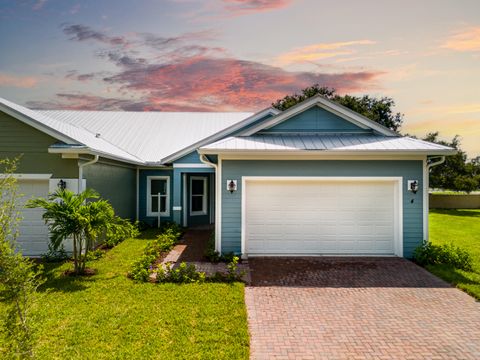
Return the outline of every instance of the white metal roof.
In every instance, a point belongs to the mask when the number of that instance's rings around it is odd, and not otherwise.
[[[211,154],[224,152],[259,151],[283,152],[308,151],[349,152],[401,152],[412,153],[417,152],[435,155],[445,154],[446,155],[455,153],[454,149],[444,146],[408,137],[399,137],[372,135],[330,135],[308,134],[284,134],[266,135],[261,135],[230,137],[200,148],[200,153]]]
[[[99,134],[100,138],[146,163],[158,162],[170,155],[179,151],[199,141],[231,126],[252,115],[252,113],[242,112],[128,112],[94,111],[44,110],[35,112],[40,114],[45,118],[62,124],[67,127],[71,126],[82,131],[95,135]]]
[[[142,160],[137,157],[113,144],[107,140],[101,137],[96,137],[96,133],[86,129],[45,115],[38,111],[34,111],[4,99],[0,97],[0,109],[33,127],[45,132],[55,138],[68,144],[77,145],[84,145],[102,155],[116,159],[122,160],[135,163],[142,163]]]

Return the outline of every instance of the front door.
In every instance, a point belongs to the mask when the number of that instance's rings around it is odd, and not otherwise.
[[[187,177],[188,181],[188,200],[187,204],[188,210],[188,226],[193,226],[209,224],[210,220],[209,207],[209,190],[208,175],[191,175]]]

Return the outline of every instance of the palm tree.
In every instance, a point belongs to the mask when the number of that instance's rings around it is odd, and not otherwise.
[[[104,200],[99,200],[92,202],[87,201],[99,198],[99,194],[93,190],[88,189],[77,195],[71,191],[59,189],[48,197],[48,199],[40,198],[29,201],[27,206],[33,208],[40,207],[46,210],[44,211],[43,218],[48,225],[50,232],[50,238],[54,249],[58,249],[66,239],[73,238],[73,246],[74,274],[80,274],[84,273],[88,251],[93,248],[93,244],[103,229],[106,229],[109,223],[113,221],[114,217],[114,211],[110,204]]]

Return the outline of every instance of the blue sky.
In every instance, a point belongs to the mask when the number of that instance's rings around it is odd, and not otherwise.
[[[340,93],[363,94],[394,97],[397,110],[405,114],[404,132],[421,136],[430,131],[439,131],[444,139],[460,134],[464,148],[472,157],[480,154],[480,3],[476,1],[363,1],[215,0],[81,1],[59,0],[12,1],[0,0],[0,96],[31,107],[119,110],[210,111],[248,111],[261,109],[282,96],[314,83],[335,87]]]

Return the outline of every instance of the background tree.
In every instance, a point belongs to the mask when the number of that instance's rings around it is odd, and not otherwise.
[[[18,208],[17,180],[13,175],[17,167],[17,160],[2,159],[0,163],[0,173],[4,176],[0,177],[0,299],[7,304],[7,311],[2,314],[2,326],[7,336],[8,344],[4,358],[31,358],[35,355],[33,351],[34,339],[34,318],[31,313],[36,301],[36,290],[43,282],[40,277],[41,267],[36,267],[32,261],[23,257],[17,248],[16,240],[18,233],[17,229],[20,218]]]
[[[433,167],[430,171],[430,187],[448,190],[471,192],[480,188],[480,165],[478,164],[467,162],[467,154],[460,148],[460,138],[457,134],[450,142],[439,139],[439,132],[427,133],[423,140],[455,148],[457,151],[457,155],[447,156],[443,164]]]
[[[341,95],[337,94],[335,89],[316,84],[302,90],[299,94],[288,95],[283,98],[278,100],[271,105],[282,111],[287,109],[307,99],[316,95],[321,95],[328,99],[336,102],[394,131],[398,132],[403,122],[403,114],[393,111],[395,104],[394,99],[387,97],[376,98],[368,95],[361,96]]]

